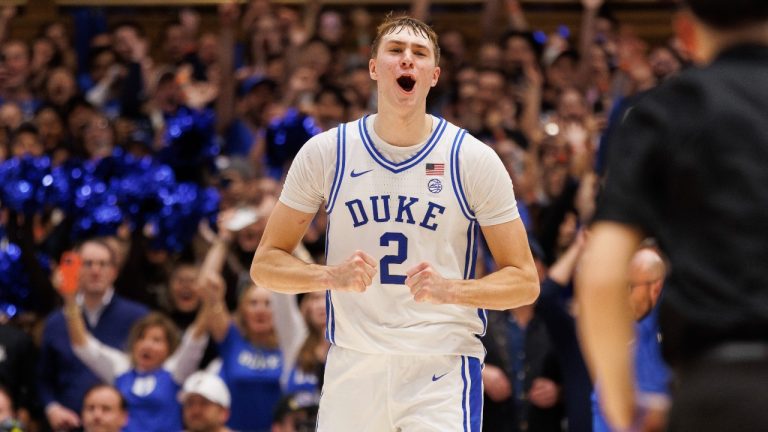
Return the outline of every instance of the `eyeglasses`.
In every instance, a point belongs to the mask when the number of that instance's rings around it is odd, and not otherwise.
[[[82,263],[83,267],[89,268],[96,267],[102,267],[100,268],[109,267],[113,265],[114,264],[110,261],[106,260],[83,260]]]

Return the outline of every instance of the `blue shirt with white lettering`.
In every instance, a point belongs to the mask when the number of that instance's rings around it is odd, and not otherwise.
[[[283,353],[278,349],[263,348],[255,346],[246,340],[235,325],[231,324],[225,338],[218,346],[219,351],[222,361],[220,375],[229,388],[231,395],[231,414],[228,424],[231,429],[249,431],[268,431],[271,427],[273,411],[281,396],[280,379],[283,366]]]
[[[318,384],[319,382],[317,374],[314,372],[307,372],[302,370],[299,366],[295,366],[290,373],[285,388],[285,394],[291,394],[303,392],[310,393],[319,394]]]
[[[177,394],[181,387],[174,381],[171,373],[164,369],[160,368],[150,372],[139,372],[134,368],[116,378],[114,385],[125,398],[129,411],[129,419],[127,425],[123,428],[122,432],[162,432],[182,430],[181,407],[177,400]]]

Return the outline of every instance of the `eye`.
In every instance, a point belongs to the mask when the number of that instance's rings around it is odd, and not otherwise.
[[[397,53],[402,52],[402,49],[400,48],[391,48],[390,51],[391,52]]]

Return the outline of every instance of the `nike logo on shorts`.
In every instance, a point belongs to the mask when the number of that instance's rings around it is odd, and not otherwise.
[[[351,173],[351,177],[358,177],[363,175],[367,173],[372,171],[374,169],[369,169],[369,170],[356,173],[353,168]]]
[[[449,373],[444,373],[444,374],[437,376],[436,377],[433,373],[432,382],[440,380],[441,378],[448,374]]]

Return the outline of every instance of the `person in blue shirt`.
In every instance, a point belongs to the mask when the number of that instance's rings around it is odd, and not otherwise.
[[[665,276],[665,264],[658,252],[652,248],[643,247],[633,257],[628,270],[630,304],[635,320],[636,338],[634,342],[635,375],[638,403],[647,411],[644,421],[645,430],[662,430],[666,421],[666,413],[670,405],[670,371],[662,357],[661,348],[661,337],[658,324],[658,309],[656,305],[660,297]],[[611,431],[598,404],[597,392],[599,388],[599,382],[593,397],[594,432],[607,432]]]
[[[181,408],[176,396],[186,378],[196,370],[208,340],[205,330],[206,309],[205,304],[195,321],[180,339],[176,325],[161,313],[154,312],[141,319],[132,327],[128,340],[128,354],[100,342],[88,332],[77,302],[73,294],[64,293],[65,302],[64,313],[73,351],[84,364],[105,383],[114,385],[125,398],[129,413],[129,420],[123,432],[156,432],[177,431],[182,429]]]
[[[225,306],[223,283],[218,279],[219,294],[212,306],[213,311],[208,322],[210,334],[217,345],[221,361],[213,363],[208,371],[219,373],[229,389],[232,396],[228,426],[232,429],[240,431],[269,431],[271,426],[272,413],[282,394],[280,381],[284,368],[284,357],[279,345],[273,319],[270,292],[250,283],[241,286],[241,294],[236,312],[231,315]]]
[[[117,274],[117,255],[104,239],[95,238],[84,242],[79,248],[82,264],[79,292],[75,299],[80,305],[87,330],[99,342],[116,349],[123,348],[133,324],[148,313],[146,307],[128,300],[115,293],[113,285]],[[72,350],[63,310],[58,310],[50,315],[45,322],[40,350],[37,379],[41,403],[45,409],[47,419],[53,429],[67,431],[79,426],[83,398],[87,390],[99,382],[99,378],[79,360]]]
[[[322,375],[330,344],[324,337],[326,326],[325,295],[322,291],[297,295],[298,306],[306,328],[306,335],[295,356],[295,361],[285,383],[284,388],[286,394],[291,394],[303,392],[319,395],[321,387]]]

